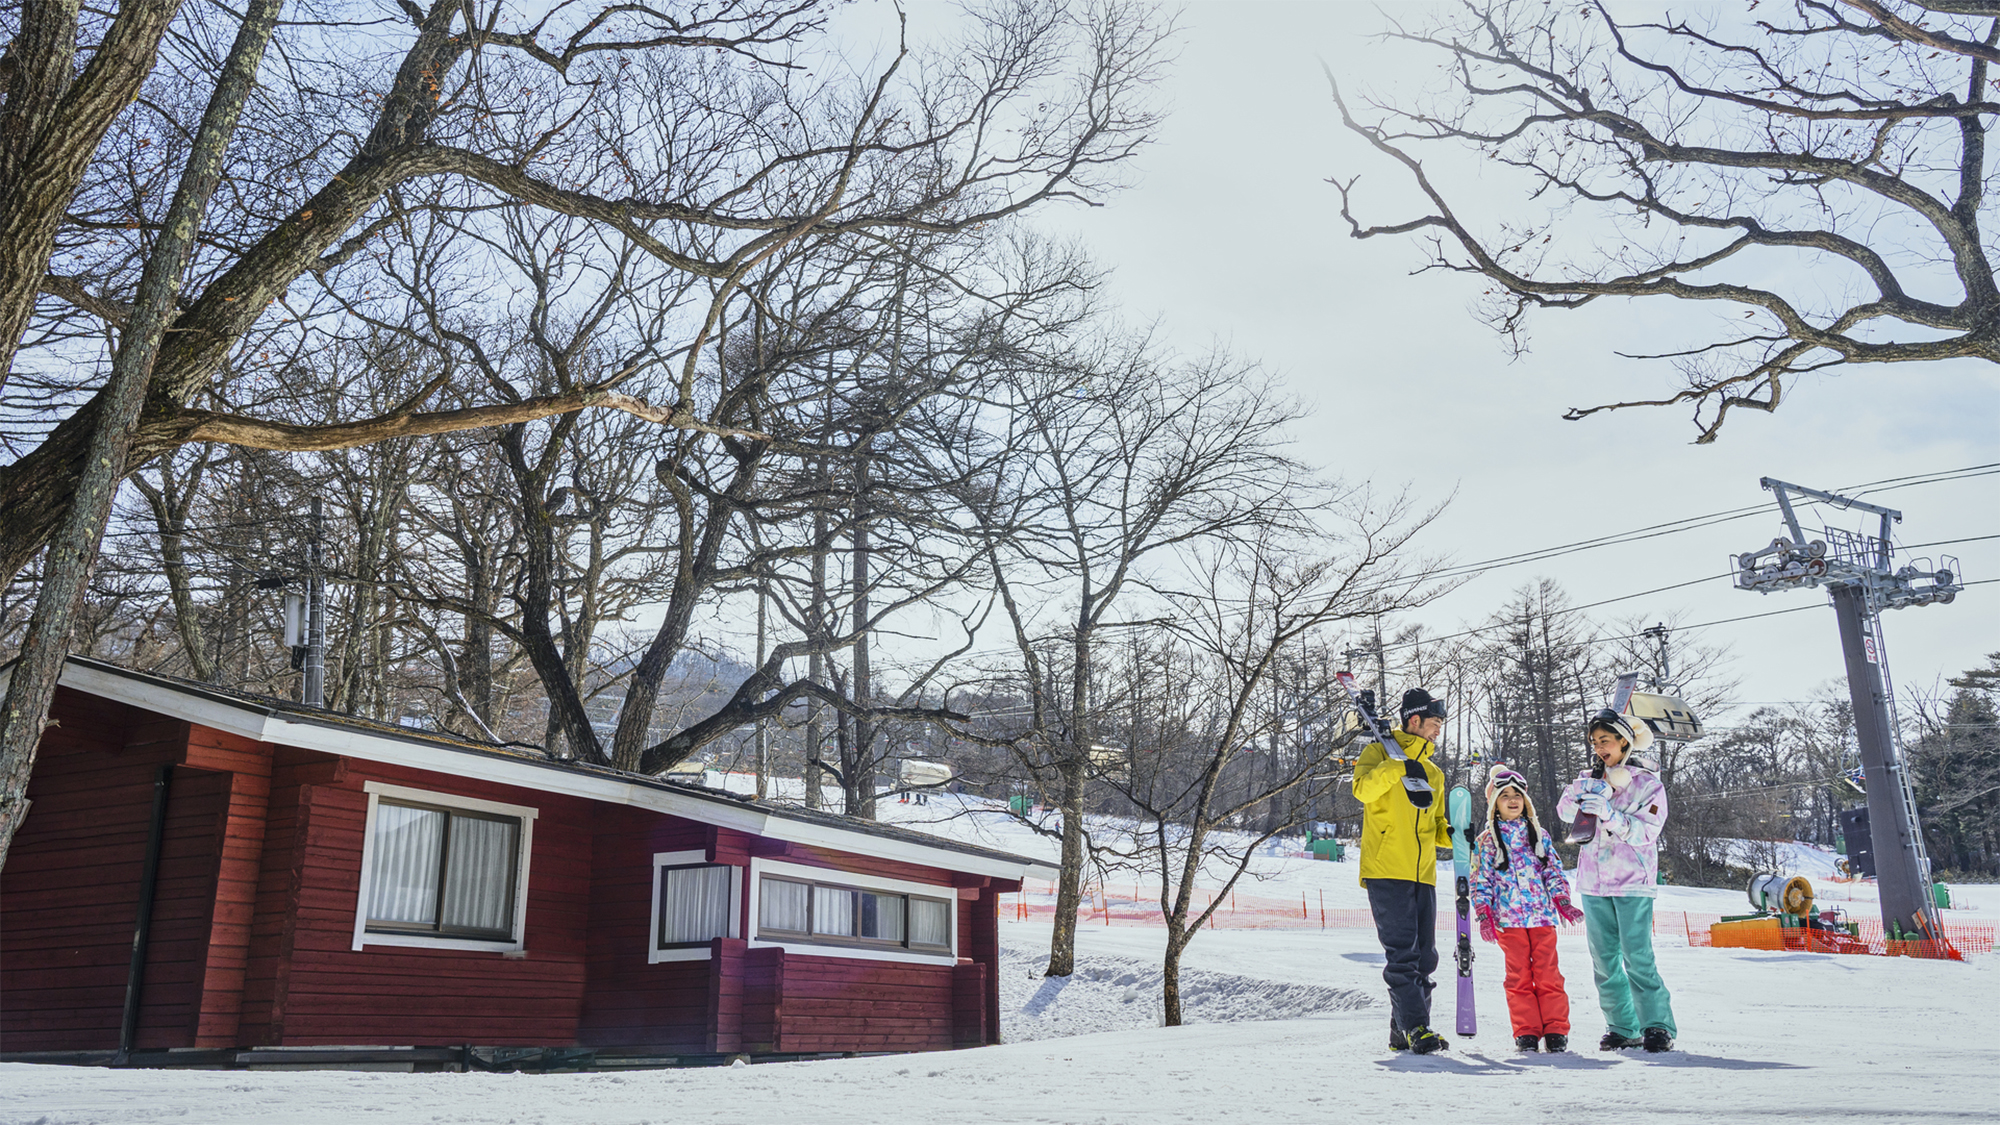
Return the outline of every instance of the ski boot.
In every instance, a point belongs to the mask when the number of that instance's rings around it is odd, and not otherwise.
[[[1644,1030],[1642,1041],[1643,1049],[1650,1053],[1659,1053],[1673,1050],[1675,1045],[1675,1037],[1664,1028],[1654,1027]]]
[[[1514,1038],[1517,1049],[1526,1052],[1536,1052],[1539,1048],[1539,1038],[1532,1035],[1521,1035]]]
[[[1552,1033],[1544,1036],[1544,1050],[1548,1053],[1566,1053],[1568,1049],[1568,1040],[1565,1034]]]
[[[1389,1046],[1392,1051],[1407,1051],[1410,1047],[1410,1043],[1406,1034],[1397,1026],[1392,1018],[1389,1034]]]
[[[1600,1041],[1599,1051],[1608,1051],[1632,1048],[1642,1046],[1642,1040],[1618,1034],[1614,1031],[1607,1031]]]
[[[1449,1042],[1427,1027],[1419,1027],[1408,1032],[1408,1040],[1410,1048],[1415,1054],[1424,1055],[1449,1049]]]

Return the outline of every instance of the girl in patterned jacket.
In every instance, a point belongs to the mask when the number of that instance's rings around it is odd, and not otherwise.
[[[1649,1052],[1673,1050],[1677,1031],[1668,991],[1659,974],[1652,945],[1652,917],[1658,867],[1658,840],[1668,816],[1667,790],[1644,754],[1655,739],[1646,721],[1606,709],[1593,717],[1586,729],[1592,751],[1604,768],[1602,778],[1583,773],[1566,788],[1557,809],[1566,822],[1581,812],[1597,817],[1596,834],[1581,846],[1577,873],[1600,1004],[1608,1026],[1600,1051],[1642,1046]]]
[[[1525,777],[1510,767],[1498,763],[1490,770],[1486,786],[1488,825],[1476,841],[1471,892],[1483,940],[1501,945],[1506,968],[1505,987],[1516,1046],[1525,1052],[1544,1048],[1551,1053],[1565,1052],[1570,1029],[1568,996],[1558,962],[1555,929],[1559,921],[1573,924],[1584,916],[1570,901],[1567,876],[1537,819]]]

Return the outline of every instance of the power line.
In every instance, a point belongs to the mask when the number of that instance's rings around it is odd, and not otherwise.
[[[1775,500],[1748,506],[1682,518],[1640,528],[1555,546],[1534,549],[1449,568],[1437,577],[1452,577],[1552,558],[1604,546],[1614,546],[1702,528],[1777,510]],[[1883,491],[1990,475],[2000,472],[2000,462],[1846,486],[1838,491],[1865,495]]]
[[[1714,575],[1656,589],[1548,612],[1545,616],[1553,617],[1566,615],[1594,607],[1715,580],[1726,575]],[[1513,622],[1500,622],[1455,633],[1384,645],[1385,651],[1416,647],[1425,643],[1439,642],[1492,632],[1510,627]],[[1808,604],[1785,609],[1678,626],[1677,630],[1698,629],[1802,611],[1818,607]],[[1582,643],[1593,644],[1636,639],[1646,634],[1635,633],[1625,635],[1597,637]],[[1966,588],[2000,582],[2000,577],[1962,583]],[[2000,538],[2000,536],[1986,536],[1981,538]]]
[[[1560,545],[1533,549],[1477,562],[1445,567],[1428,576],[1433,580],[1474,577],[1489,570],[1547,560],[1600,547],[1622,545],[1708,527],[1762,513],[1775,513],[1779,506],[1774,501],[1677,519],[1626,531]],[[2000,462],[1849,485],[1840,490],[1858,495],[1999,474]],[[1904,551],[2000,537],[1982,536],[1935,542],[1900,548]],[[1599,605],[1679,587],[1662,588],[1593,603]],[[1247,599],[1229,599],[1207,594],[1209,600],[1234,604],[1247,603]],[[1827,506],[1814,501],[1798,506],[1810,509]],[[1382,587],[1361,591],[1364,597],[1379,591]],[[1691,585],[1708,579],[1697,579],[1679,585]]]

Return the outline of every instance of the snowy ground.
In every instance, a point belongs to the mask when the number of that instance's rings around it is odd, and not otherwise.
[[[645,1122],[797,1122],[880,1125],[886,1119],[927,1122],[1279,1122],[1402,1119],[1524,1123],[1578,1117],[1618,1123],[1769,1119],[1869,1122],[1991,1122],[2000,1118],[1993,1045],[2000,1036],[2000,958],[1981,954],[1965,964],[1689,948],[1663,943],[1659,953],[1682,1029],[1681,1050],[1660,1056],[1588,1050],[1601,1029],[1580,934],[1561,939],[1582,1051],[1565,1056],[1517,1055],[1507,1036],[1495,956],[1480,961],[1481,1034],[1436,1057],[1417,1058],[1386,1051],[1378,953],[1364,930],[1219,932],[1201,935],[1187,953],[1191,979],[1256,978],[1265,996],[1284,997],[1287,983],[1333,1001],[1336,1009],[1298,1018],[1158,1028],[1144,1011],[1136,1028],[949,1053],[704,1070],[568,1075],[170,1072],[0,1065],[0,1121],[10,1125],[179,1122],[315,1125],[364,1121],[610,1125]],[[1134,1011],[1117,974],[1091,980],[1092,968],[1149,965],[1158,954],[1159,930],[1113,927],[1079,932],[1086,967],[1045,1010],[1105,1002]],[[1013,969],[1048,940],[1046,923],[1003,924]],[[1032,1006],[1040,986],[1009,988],[1012,1013]],[[1451,1026],[1450,984],[1440,990],[1439,1023]],[[1356,994],[1367,1006],[1337,1010]]]
[[[1632,1123],[1759,1119],[1872,1122],[2000,1122],[1994,1043],[2000,1042],[2000,955],[1974,955],[1966,963],[1698,948],[1664,935],[1657,946],[1681,1028],[1680,1050],[1659,1056],[1592,1050],[1602,1029],[1581,931],[1565,931],[1559,943],[1580,1051],[1565,1056],[1517,1055],[1506,1023],[1498,953],[1485,946],[1477,967],[1480,1034],[1428,1059],[1388,1052],[1380,952],[1367,929],[1221,930],[1199,934],[1184,959],[1189,1026],[1158,1028],[1158,928],[1086,925],[1079,929],[1079,972],[1061,983],[1035,976],[1051,931],[1047,922],[1002,922],[1003,1045],[971,1051],[722,1069],[573,1075],[167,1072],[0,1065],[0,1125],[181,1122],[322,1125],[360,1121],[542,1125],[713,1122],[881,1125],[885,1119],[930,1122],[1278,1122],[1404,1119],[1526,1123],[1572,1119]],[[1353,866],[1271,856],[1259,857],[1260,896],[1325,895],[1330,909],[1365,904]],[[888,805],[889,816],[904,822],[953,814],[952,834],[1040,855],[1046,848],[1003,817],[934,798],[929,806]],[[1745,907],[1742,891],[1663,888],[1659,909],[1734,914]],[[1948,919],[1988,921],[2000,913],[2000,886],[1964,886]],[[1822,883],[1801,853],[1823,901],[1849,895],[1853,914],[1873,913],[1871,885]],[[1455,1023],[1449,978],[1438,991],[1437,1024]]]

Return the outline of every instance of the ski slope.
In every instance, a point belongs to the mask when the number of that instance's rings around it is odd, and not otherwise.
[[[2000,956],[1982,953],[1964,963],[1700,948],[1663,935],[1657,949],[1681,1027],[1680,1050],[1664,1055],[1593,1050],[1602,1032],[1582,930],[1565,930],[1558,943],[1573,1007],[1575,1053],[1562,1056],[1516,1054],[1506,1022],[1498,950],[1482,944],[1476,970],[1481,1034],[1425,1059],[1388,1052],[1380,953],[1367,929],[1215,930],[1198,935],[1184,957],[1188,1026],[1158,1027],[1160,928],[1081,925],[1078,972],[1064,980],[1040,976],[1051,926],[1003,919],[1002,1005],[1007,1044],[970,1051],[696,1070],[554,1075],[123,1071],[0,1064],[0,1125],[179,1122],[332,1125],[361,1121],[558,1125],[717,1122],[880,1125],[884,1122],[1252,1123],[1397,1119],[1524,1122],[1578,1119],[1632,1123],[1710,1121],[1992,1122],[2000,1119],[2000,1081],[1991,1076],[2000,1027]],[[979,801],[935,797],[925,806],[884,803],[885,818],[1049,857],[1053,846]],[[1259,894],[1320,893],[1346,909],[1365,903],[1353,865],[1258,855]],[[1741,891],[1662,887],[1661,908],[1734,914],[1745,904]],[[1986,920],[2000,910],[2000,887],[1954,887],[1960,918]],[[1455,1003],[1448,982],[1436,994],[1435,1023],[1451,1028]],[[1849,893],[1870,899],[1867,885],[1820,885],[1822,898]]]

